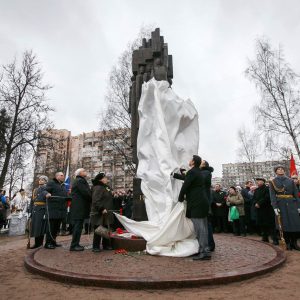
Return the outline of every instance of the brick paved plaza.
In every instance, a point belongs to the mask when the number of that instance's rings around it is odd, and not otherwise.
[[[62,283],[28,272],[24,267],[24,257],[29,253],[26,249],[26,239],[23,237],[12,238],[0,236],[0,250],[3,255],[1,257],[0,278],[3,295],[11,299],[72,299],[76,298],[95,299],[177,299],[183,298],[188,299],[287,299],[291,297],[297,299],[300,295],[299,281],[300,275],[300,253],[296,251],[287,252],[287,259],[283,266],[269,273],[246,280],[232,283],[203,286],[196,288],[152,289],[147,289],[131,290],[84,286]],[[192,262],[186,258],[181,261],[193,266],[192,272],[200,271],[207,262]],[[216,269],[222,265],[227,265],[226,261],[218,260],[214,259],[211,263]],[[217,250],[215,256],[224,250],[225,246],[219,245],[219,250]],[[119,259],[131,261],[134,259],[129,257],[124,258],[119,256],[114,259]],[[121,263],[118,267],[119,272],[124,272],[124,265]],[[105,261],[103,258],[104,254],[100,253],[99,255],[95,254],[100,260]],[[87,250],[83,255],[88,256],[94,254]],[[76,254],[74,254],[74,261],[80,261]],[[217,244],[221,240],[217,234],[216,236]],[[238,257],[245,257],[244,253],[239,253]],[[159,274],[164,277],[167,272],[164,271]],[[246,242],[248,238],[245,239],[241,238],[241,242]],[[169,264],[169,267],[175,268],[174,264]],[[173,262],[177,262],[181,259],[173,259]],[[256,259],[255,256],[251,256],[255,263]],[[260,252],[260,254],[266,257],[264,253]],[[67,238],[60,238],[61,241]],[[109,265],[109,260],[105,262]],[[145,258],[145,255],[139,258]],[[165,261],[163,257],[161,261]],[[179,274],[171,274],[175,276]]]

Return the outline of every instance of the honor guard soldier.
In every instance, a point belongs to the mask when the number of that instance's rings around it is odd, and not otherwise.
[[[46,218],[46,197],[50,196],[46,189],[46,185],[48,181],[48,176],[39,176],[39,187],[34,190],[32,199],[31,208],[31,226],[30,237],[35,237],[35,244],[29,249],[34,249],[39,247],[43,245],[43,241],[47,223]]]
[[[271,201],[274,211],[276,215],[281,217],[282,227],[284,238],[287,245],[287,249],[290,250],[294,249],[300,251],[300,249],[297,243],[297,236],[300,231],[300,202],[296,185],[293,180],[285,176],[285,168],[282,166],[278,166],[274,168],[276,176],[273,180],[270,180],[270,193]]]

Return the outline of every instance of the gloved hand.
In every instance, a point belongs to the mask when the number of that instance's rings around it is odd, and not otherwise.
[[[281,211],[277,208],[275,208],[274,211],[276,216],[278,216],[280,212]]]

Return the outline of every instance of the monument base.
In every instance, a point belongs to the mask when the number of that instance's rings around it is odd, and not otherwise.
[[[216,248],[210,261],[193,261],[192,257],[177,258],[173,257],[153,256],[140,252],[116,253],[116,251],[103,251],[99,253],[95,253],[90,250],[86,250],[82,252],[69,252],[70,241],[64,242],[62,247],[51,250],[40,248],[30,252],[25,258],[25,266],[29,271],[63,283],[70,283],[88,286],[99,286],[107,288],[140,289],[163,289],[189,287],[196,287],[205,285],[220,284],[243,280],[264,274],[277,268],[283,264],[286,258],[285,252],[273,245],[246,238],[217,234],[215,236]],[[80,244],[87,245],[92,244],[89,236],[83,236]]]
[[[111,244],[112,248],[116,250],[119,249],[123,249],[129,252],[133,252],[144,251],[146,248],[146,241],[142,238],[136,238],[132,239],[116,236],[112,236],[111,239]]]

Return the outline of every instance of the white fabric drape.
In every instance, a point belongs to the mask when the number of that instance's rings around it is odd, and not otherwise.
[[[147,250],[149,254],[172,256],[187,256],[198,252],[198,243],[194,236],[193,226],[190,220],[185,217],[185,203],[178,203],[178,197],[182,182],[171,177],[171,173],[179,170],[179,167],[186,167],[193,154],[198,154],[199,133],[198,114],[191,100],[184,100],[178,97],[169,86],[168,82],[152,80],[143,84],[141,97],[139,105],[139,114],[140,120],[137,147],[139,163],[137,177],[142,179],[141,187],[145,198],[146,209],[149,221],[136,222],[118,214],[117,217],[127,230],[147,240]]]

